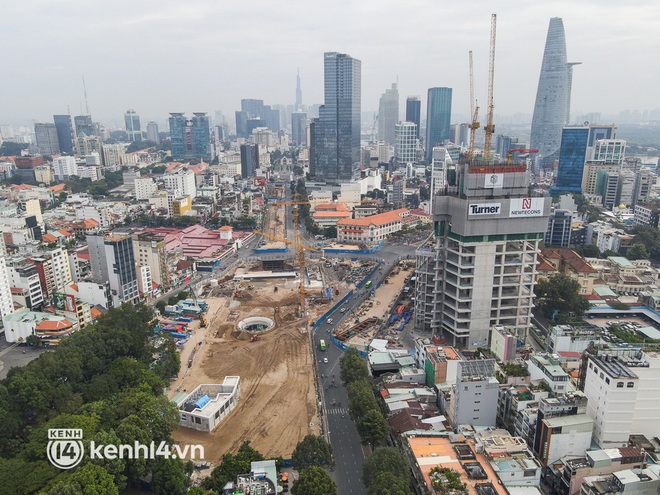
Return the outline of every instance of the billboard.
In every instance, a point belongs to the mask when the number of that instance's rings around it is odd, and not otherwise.
[[[536,217],[543,216],[544,202],[545,198],[540,197],[538,198],[519,198],[511,199],[510,206],[509,217]]]
[[[66,311],[71,312],[76,312],[76,307],[75,296],[68,293],[65,297],[66,307]]]
[[[64,311],[65,309],[65,293],[56,292],[54,293],[53,294],[53,304],[57,310],[61,310]]]
[[[504,181],[504,174],[500,173],[495,173],[491,174],[486,174],[484,177],[484,188],[502,188]]]
[[[469,204],[468,211],[469,216],[494,215],[499,215],[501,212],[501,203],[476,203],[472,204]]]

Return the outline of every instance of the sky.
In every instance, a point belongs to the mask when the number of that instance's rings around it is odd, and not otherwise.
[[[343,52],[362,61],[362,111],[377,110],[379,96],[398,78],[402,117],[406,95],[419,95],[425,107],[427,88],[437,86],[453,87],[453,114],[469,115],[468,51],[474,51],[475,93],[481,108],[486,109],[491,13],[497,13],[494,95],[495,115],[532,114],[549,18],[563,17],[569,62],[582,62],[574,70],[571,114],[595,112],[613,116],[624,110],[651,110],[660,108],[660,1],[580,0],[539,1],[515,0],[450,2],[439,0],[247,0],[231,2],[227,0],[115,0],[102,2],[85,0],[33,0],[4,2],[0,12],[0,41],[2,48],[0,80],[0,124],[52,120],[52,114],[84,111],[83,74],[85,79],[90,112],[96,121],[120,123],[125,109],[134,108],[143,120],[165,121],[169,112],[222,111],[232,126],[242,98],[264,99],[266,104],[292,104],[295,99],[296,70],[300,70],[304,104],[323,103],[323,52]]]

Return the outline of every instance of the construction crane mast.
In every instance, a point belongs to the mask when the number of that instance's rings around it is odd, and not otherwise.
[[[494,76],[495,53],[496,31],[496,14],[492,14],[491,19],[490,44],[489,72],[488,93],[488,109],[487,124],[485,128],[484,161],[490,160],[492,136],[495,128],[493,121],[494,107],[493,98]]]
[[[469,125],[470,131],[469,142],[468,159],[472,160],[475,148],[475,136],[476,130],[480,127],[480,123],[478,121],[478,114],[479,108],[474,96],[474,85],[473,62],[473,56],[472,51],[469,51],[469,68],[470,90],[470,115],[472,119]]]

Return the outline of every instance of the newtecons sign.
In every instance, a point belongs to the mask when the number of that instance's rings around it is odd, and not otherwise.
[[[537,198],[519,198],[510,200],[510,204],[509,217],[536,217],[543,216],[544,198],[541,197]]]
[[[469,204],[468,211],[470,216],[487,215],[497,215],[501,213],[501,203],[485,203],[481,204]]]

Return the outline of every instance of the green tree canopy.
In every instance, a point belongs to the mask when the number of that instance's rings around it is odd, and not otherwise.
[[[377,444],[384,442],[388,438],[390,431],[389,424],[379,409],[370,409],[357,423],[357,428],[361,438],[364,443],[368,443],[372,448]]]
[[[46,492],[41,492],[47,495],[119,495],[119,489],[114,484],[114,478],[102,467],[92,463],[88,463],[78,469],[70,475],[67,473],[61,475],[62,480],[56,483],[51,489]]]
[[[251,462],[264,460],[263,455],[251,447],[249,441],[245,441],[236,453],[237,454],[228,453],[223,456],[221,464],[214,469],[209,477],[205,479],[203,484],[204,488],[218,490],[220,493],[228,481],[234,481],[239,474],[246,473],[250,471]]]
[[[409,467],[407,462],[398,449],[389,447],[377,449],[365,462],[363,468],[363,481],[368,488],[375,483],[379,474],[383,473],[387,473],[391,474],[397,478],[408,480],[409,476]]]
[[[546,318],[555,319],[558,315],[565,319],[572,316],[578,318],[582,316],[585,311],[589,309],[589,301],[580,295],[580,285],[578,281],[565,274],[559,273],[548,278],[539,280],[535,287],[535,292],[539,307]]]
[[[368,495],[409,495],[411,492],[410,484],[406,478],[396,476],[389,472],[379,472],[373,483],[368,488]]]
[[[292,459],[293,467],[299,471],[307,467],[316,466],[322,467],[330,469],[334,469],[334,463],[331,445],[321,436],[311,435],[306,435],[297,445],[292,455]]]
[[[637,243],[627,252],[627,258],[630,260],[648,260],[650,256],[646,246],[642,243]]]
[[[371,410],[379,410],[378,403],[375,397],[370,383],[366,379],[350,382],[347,386],[347,390],[349,399],[349,414],[354,421],[358,421],[362,418],[366,416],[367,412]]]
[[[348,384],[354,381],[364,379],[369,377],[368,367],[364,358],[360,357],[357,350],[353,348],[346,351],[340,360],[340,378],[347,384]]]
[[[292,495],[337,495],[337,486],[324,469],[315,466],[301,470],[299,479],[294,482],[291,491]]]

